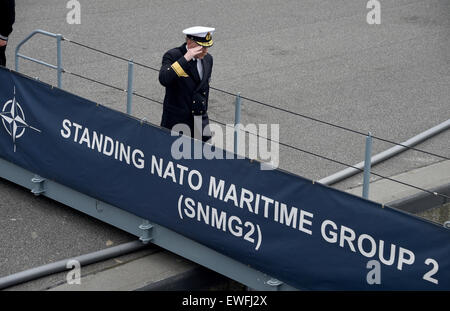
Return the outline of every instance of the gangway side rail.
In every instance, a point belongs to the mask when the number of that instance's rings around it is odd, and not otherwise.
[[[247,286],[252,289],[264,291],[294,291],[298,289],[277,280],[266,274],[228,257],[169,229],[116,207],[74,190],[51,180],[40,178],[35,174],[0,157],[0,177],[6,179],[30,190],[37,195],[43,195],[129,233],[137,237],[144,242],[149,242],[225,276]],[[36,180],[39,180],[39,193],[36,193]]]

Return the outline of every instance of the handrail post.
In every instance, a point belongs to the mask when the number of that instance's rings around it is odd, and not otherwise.
[[[133,80],[134,68],[134,64],[132,59],[130,59],[130,61],[128,63],[128,77],[127,96],[127,114],[131,115],[132,107],[133,86]]]
[[[15,53],[15,71],[18,72],[19,72],[19,59],[18,54],[19,50],[20,49],[16,48]]]
[[[363,188],[363,192],[362,194],[363,198],[368,199],[369,197],[369,189],[370,179],[371,163],[372,143],[372,134],[369,132],[366,138],[365,160],[364,163],[364,173]]]
[[[240,124],[241,114],[241,97],[239,92],[236,96],[235,105],[235,121],[234,140],[234,153],[237,154],[238,152],[238,130],[239,130],[237,126]]]
[[[61,46],[62,36],[61,34],[57,34],[56,36],[57,40],[57,78],[58,88],[62,89],[62,55]]]

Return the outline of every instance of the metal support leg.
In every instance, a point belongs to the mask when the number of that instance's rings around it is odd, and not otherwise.
[[[362,194],[363,198],[368,199],[369,195],[370,174],[371,168],[371,164],[372,136],[370,132],[369,132],[367,137],[366,138],[365,160],[364,165],[364,173],[363,188],[363,192]]]
[[[134,68],[134,64],[132,60],[131,59],[128,63],[128,77],[127,96],[127,114],[131,115],[132,107],[133,86],[133,80]]]
[[[153,226],[149,221],[145,220],[138,228],[144,231],[142,235],[141,235],[139,239],[145,244],[146,244],[152,240],[153,239],[152,234],[152,230]]]
[[[35,185],[33,189],[30,191],[36,196],[38,196],[46,191],[44,185],[45,179],[41,177],[38,175],[34,175],[34,176],[31,180]]]
[[[237,125],[240,124],[241,120],[241,100],[240,93],[238,93],[236,97],[235,106],[235,122],[234,141],[234,153],[237,154],[238,150],[238,132]]]

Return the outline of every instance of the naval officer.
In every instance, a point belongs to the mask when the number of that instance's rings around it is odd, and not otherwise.
[[[208,49],[213,45],[212,35],[216,28],[196,26],[182,30],[186,37],[186,41],[181,46],[171,49],[164,54],[159,75],[159,81],[166,89],[163,107],[161,126],[171,129],[175,124],[184,124],[188,126],[192,137],[199,138],[206,142],[211,138],[211,134],[209,130],[209,120],[207,115],[209,91],[209,85],[213,64],[213,57],[208,53]]]

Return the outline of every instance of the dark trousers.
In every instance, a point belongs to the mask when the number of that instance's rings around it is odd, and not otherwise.
[[[6,55],[5,57],[6,46],[2,46],[1,48],[0,46],[0,65],[5,66],[6,66]]]

